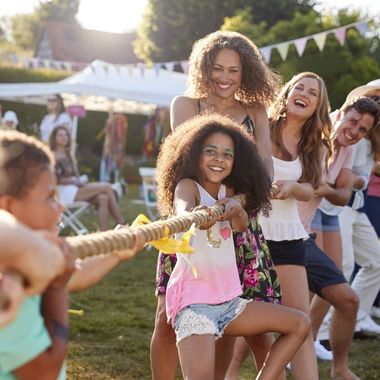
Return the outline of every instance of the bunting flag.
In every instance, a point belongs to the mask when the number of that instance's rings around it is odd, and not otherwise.
[[[285,61],[286,60],[289,48],[289,44],[285,43],[281,43],[277,45],[276,46],[277,49],[283,61]]]
[[[272,49],[269,47],[264,47],[260,49],[261,52],[266,63],[269,63],[271,58],[271,53]]]
[[[299,57],[303,57],[302,56],[306,47],[307,39],[306,37],[302,38],[301,38],[294,41],[294,44],[295,46]]]
[[[335,30],[334,34],[336,38],[342,47],[344,45],[346,33],[346,29],[344,28],[340,28],[336,30]]]
[[[365,36],[368,30],[368,22],[364,21],[360,21],[362,22],[357,23],[356,28],[362,36]]]
[[[367,34],[368,30],[368,20],[361,20],[347,25],[303,37],[266,46],[260,48],[261,53],[266,63],[270,62],[272,56],[272,52],[275,48],[279,52],[280,56],[284,62],[287,58],[290,45],[295,45],[298,56],[302,57],[306,48],[308,40],[314,40],[319,50],[323,52],[325,45],[327,36],[332,33],[341,46],[345,45],[346,31],[350,28],[355,28],[364,38]],[[41,59],[37,57],[20,57],[13,53],[8,54],[0,54],[0,59],[5,62],[33,69],[42,68],[46,68],[58,70],[64,70],[69,72],[78,71],[89,65],[82,62],[76,62],[60,61],[45,59]],[[170,72],[174,71],[175,66],[181,67],[184,73],[188,73],[189,64],[188,60],[182,60],[180,61],[174,61],[153,63],[153,67],[158,76],[160,68],[165,68]],[[145,69],[150,66],[141,62],[136,64],[116,65],[121,70],[126,66],[131,76],[134,68],[139,68],[142,76],[144,76]]]
[[[306,48],[307,42],[310,40],[314,40],[319,50],[323,52],[325,45],[327,36],[332,33],[338,41],[340,45],[344,46],[346,34],[347,29],[355,27],[362,36],[365,37],[368,30],[368,21],[364,20],[357,22],[311,35],[305,36],[300,38],[279,43],[259,48],[266,62],[270,63],[271,53],[275,48],[278,51],[282,60],[285,61],[287,57],[288,52],[290,45],[294,45],[296,49],[298,56],[302,57]]]
[[[189,61],[185,60],[183,61],[181,61],[180,64],[183,71],[183,72],[187,74],[188,72],[189,65]]]
[[[171,72],[174,70],[174,65],[177,63],[173,61],[169,62],[167,62],[163,63],[167,70]]]
[[[328,34],[324,32],[313,35],[313,38],[318,47],[320,51],[323,51],[325,44],[327,35]]]
[[[157,76],[159,73],[160,68],[161,70],[161,64],[159,63],[155,63],[153,66],[154,69]]]

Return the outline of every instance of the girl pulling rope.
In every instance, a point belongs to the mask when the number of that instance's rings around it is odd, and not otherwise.
[[[234,253],[232,230],[242,231],[247,227],[248,215],[239,203],[231,205],[226,198],[237,192],[246,196],[246,210],[267,212],[270,193],[270,183],[251,137],[239,125],[228,118],[214,114],[194,118],[184,123],[167,138],[162,146],[157,165],[158,203],[161,213],[185,214],[191,210],[210,206],[216,203],[229,205],[221,216],[211,215],[213,220],[202,226],[193,239],[194,253],[190,255],[177,253],[178,261],[169,280],[167,291],[167,315],[175,330],[182,371],[185,378],[210,379],[214,377],[215,339],[224,335],[251,335],[272,331],[280,333],[257,378],[262,379],[274,379],[279,375],[305,338],[309,329],[309,322],[305,314],[282,306],[245,300],[238,296],[242,294]]]

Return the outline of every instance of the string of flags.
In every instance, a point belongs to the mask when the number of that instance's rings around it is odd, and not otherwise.
[[[298,56],[302,57],[306,47],[308,41],[313,40],[316,44],[319,50],[319,51],[323,51],[325,46],[327,36],[332,33],[338,41],[341,46],[345,44],[346,32],[349,28],[355,27],[358,31],[364,38],[368,30],[368,22],[364,20],[365,21],[360,21],[336,28],[310,35],[276,44],[270,45],[260,48],[260,50],[266,62],[269,63],[271,59],[272,52],[275,48],[279,53],[281,58],[284,62],[287,59],[289,48],[291,45],[295,46]]]
[[[364,20],[354,23],[295,39],[275,44],[262,47],[260,49],[264,59],[268,63],[270,62],[273,50],[277,50],[282,60],[286,62],[290,46],[294,45],[299,57],[303,56],[308,41],[313,40],[320,51],[324,50],[326,39],[329,34],[333,34],[341,46],[345,44],[346,33],[349,28],[356,28],[360,34],[364,37],[368,30],[368,21]],[[89,63],[61,61],[47,59],[43,59],[36,57],[20,57],[15,54],[0,54],[0,59],[5,62],[19,66],[34,69],[47,68],[57,70],[72,72],[80,71],[86,67]],[[180,67],[184,73],[188,73],[189,60],[182,60],[180,61],[173,61],[154,63],[153,67],[158,76],[161,67],[171,72]],[[134,64],[118,65],[132,68],[139,68],[142,76],[144,74],[144,70],[150,66],[141,62]]]

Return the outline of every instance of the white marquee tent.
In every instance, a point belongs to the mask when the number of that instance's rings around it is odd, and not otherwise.
[[[76,104],[82,105],[87,110],[150,114],[156,106],[169,106],[173,97],[184,93],[186,86],[187,74],[172,72],[162,69],[150,69],[143,67],[136,67],[129,65],[116,65],[96,60],[83,70],[61,81],[45,83],[30,83],[0,84],[0,99],[36,104],[45,104],[47,96],[58,93],[64,97],[66,105]]]

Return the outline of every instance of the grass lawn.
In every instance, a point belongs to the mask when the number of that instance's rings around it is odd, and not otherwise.
[[[154,296],[155,275],[157,252],[152,249],[141,252],[137,257],[130,261],[122,264],[111,273],[97,286],[87,291],[73,294],[71,298],[71,308],[84,310],[86,314],[82,317],[71,315],[71,330],[68,365],[68,379],[89,379],[93,380],[108,379],[118,380],[125,379],[141,380],[150,379],[149,352],[149,345],[154,323],[156,300]],[[380,379],[380,338],[367,340],[354,340],[350,362],[355,373],[363,380],[369,380]],[[138,190],[136,186],[130,186],[127,196],[121,201],[122,213],[127,216],[128,221],[132,221],[137,214],[145,211],[143,205],[131,203],[131,199],[138,199]],[[239,379],[253,379],[254,375],[252,360],[248,359],[241,371]],[[320,380],[329,379],[329,364],[319,362]],[[96,219],[95,214],[83,219],[92,230],[96,230]],[[178,379],[182,378],[178,371]]]

